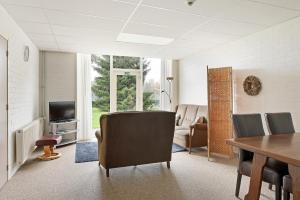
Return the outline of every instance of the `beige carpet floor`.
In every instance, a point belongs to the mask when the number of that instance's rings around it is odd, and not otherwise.
[[[165,163],[150,164],[141,166],[120,168],[111,170],[111,177],[106,179],[105,170],[98,167],[98,162],[94,162],[75,164],[75,144],[57,149],[63,156],[56,160],[45,162],[38,161],[33,159],[28,161],[6,185],[0,190],[0,200],[94,200],[231,200],[236,199],[234,195],[236,179],[236,160],[217,159],[212,162],[207,161],[206,151],[200,150],[190,155],[186,152],[176,153],[172,155],[171,169],[168,170]],[[261,199],[265,200],[274,199],[274,193],[267,188],[267,184],[263,184]],[[249,179],[245,177],[242,181],[240,196],[243,198],[248,188]]]

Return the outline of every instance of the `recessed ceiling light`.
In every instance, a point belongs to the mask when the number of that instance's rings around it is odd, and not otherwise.
[[[162,45],[166,45],[174,41],[174,39],[172,38],[159,37],[153,36],[136,34],[124,33],[120,33],[117,38],[117,41],[121,42],[134,43],[145,44]]]

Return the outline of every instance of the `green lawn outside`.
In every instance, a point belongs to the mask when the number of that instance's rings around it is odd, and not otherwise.
[[[107,113],[105,112],[100,112],[100,110],[98,108],[94,107],[92,109],[92,128],[94,129],[98,129],[100,127],[99,122],[100,117],[101,115]]]

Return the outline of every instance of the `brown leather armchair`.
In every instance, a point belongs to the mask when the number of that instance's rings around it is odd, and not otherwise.
[[[105,168],[107,177],[109,177],[109,169],[113,168],[129,166],[134,166],[144,164],[160,162],[167,162],[167,167],[170,167],[172,148],[172,143],[174,135],[174,131],[175,113],[171,112],[156,111],[154,112],[132,112],[114,113],[102,115],[100,119],[100,131],[95,132],[98,140],[98,146],[99,164]]]
[[[176,122],[174,138],[174,143],[175,143],[181,146],[189,149],[190,154],[193,147],[200,147],[207,146],[207,119],[206,121],[207,113],[207,106],[193,105],[185,104],[181,104],[176,107]]]

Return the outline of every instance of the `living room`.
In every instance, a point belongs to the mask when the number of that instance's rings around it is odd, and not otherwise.
[[[299,57],[300,47],[300,2],[293,0],[286,1],[270,0],[105,0],[72,1],[68,0],[0,0],[0,114],[0,199],[14,200],[29,199],[188,199],[299,199],[300,164],[299,149],[300,138],[295,134],[300,128],[300,97],[298,88],[300,77]]]

